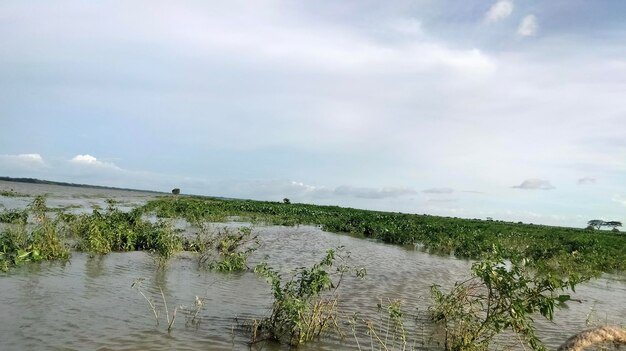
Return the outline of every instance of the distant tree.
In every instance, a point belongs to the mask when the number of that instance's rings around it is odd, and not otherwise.
[[[605,224],[605,221],[597,219],[592,220],[588,221],[588,226],[590,226],[598,230],[600,230],[602,226],[606,225]]]
[[[177,195],[181,194],[180,193],[180,189],[179,188],[176,188],[172,189],[172,194]]]
[[[612,227],[613,230],[617,229],[617,227],[621,227],[622,225],[622,223],[618,221],[608,221],[607,223],[606,221],[604,225],[608,227]]]
[[[610,227],[615,230],[617,227],[621,227],[622,223],[618,221],[611,221],[595,220],[591,220],[588,222],[588,226],[590,226],[594,228],[599,230],[602,227]]]
[[[288,204],[292,203],[290,201],[290,199],[286,198],[285,198],[283,199],[283,203]]]

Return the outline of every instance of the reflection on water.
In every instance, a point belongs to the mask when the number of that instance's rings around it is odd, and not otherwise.
[[[223,274],[197,269],[194,254],[184,253],[172,259],[162,270],[152,256],[142,252],[116,253],[92,257],[86,254],[74,252],[69,263],[47,263],[23,266],[0,276],[0,350],[51,349],[75,350],[96,349],[137,350],[217,350],[248,349],[246,334],[238,330],[235,318],[242,320],[266,316],[271,303],[270,287],[251,272]],[[319,261],[327,249],[342,246],[351,252],[352,262],[367,269],[368,275],[363,281],[349,277],[341,286],[341,312],[345,320],[355,312],[377,319],[376,304],[381,300],[401,298],[406,312],[424,315],[430,302],[430,285],[437,283],[447,288],[468,275],[471,262],[444,256],[430,255],[421,251],[328,233],[311,226],[289,227],[254,227],[262,245],[248,263],[251,267],[267,256],[268,264],[286,273],[298,267],[307,266]],[[582,301],[570,303],[568,308],[557,312],[554,324],[537,318],[539,335],[550,347],[555,348],[570,335],[584,328],[589,315],[598,322],[624,323],[626,318],[626,284],[623,277],[607,276],[579,287],[573,297]],[[178,305],[193,306],[196,296],[204,297],[206,305],[200,312],[201,323],[185,325],[185,310],[179,310],[171,333],[167,333],[161,287],[171,314]],[[343,325],[346,338],[330,337],[303,346],[304,350],[358,349],[347,325]],[[407,320],[407,327],[414,332],[409,340],[416,340],[416,347],[426,349],[440,349],[435,342],[428,342],[433,327],[420,320],[416,326]],[[142,290],[161,312],[161,324],[157,326],[148,302],[130,285],[138,279],[142,279]],[[265,350],[280,349],[277,345],[264,344],[252,347]],[[140,202],[146,199],[131,193],[130,201]],[[363,338],[360,345],[369,350],[369,338]]]

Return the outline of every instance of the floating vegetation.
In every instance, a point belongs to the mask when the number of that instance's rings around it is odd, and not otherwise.
[[[0,196],[9,197],[30,197],[30,195],[22,193],[17,192],[12,189],[8,190],[0,190]]]
[[[181,196],[177,198],[167,196],[152,200],[140,208],[142,212],[155,214],[161,218],[182,218],[192,223],[205,221],[222,222],[230,218],[237,218],[242,221],[274,225],[293,225],[304,224],[321,226],[323,230],[338,233],[349,233],[355,236],[376,239],[390,244],[413,245],[418,244],[429,252],[454,255],[461,258],[479,259],[483,254],[490,252],[494,245],[502,248],[502,255],[506,258],[521,255],[543,264],[543,269],[565,274],[569,271],[578,271],[585,274],[626,270],[626,235],[608,231],[587,231],[582,229],[466,219],[362,210],[329,206],[245,200],[232,200]]]

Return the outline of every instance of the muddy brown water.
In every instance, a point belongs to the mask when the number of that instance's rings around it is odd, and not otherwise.
[[[194,254],[184,253],[172,258],[164,269],[160,269],[152,256],[144,252],[114,253],[94,257],[74,251],[69,262],[26,265],[0,275],[0,350],[174,350],[249,350],[249,335],[237,322],[267,316],[272,301],[268,284],[251,272],[224,274],[198,269]],[[349,277],[342,282],[340,290],[340,311],[345,338],[330,336],[303,346],[304,350],[359,349],[347,321],[356,311],[365,319],[379,320],[376,305],[380,300],[401,299],[405,313],[422,317],[416,322],[408,318],[405,327],[410,330],[409,345],[419,349],[442,349],[432,337],[436,330],[424,319],[430,300],[430,286],[437,283],[447,287],[467,276],[472,262],[447,256],[436,256],[411,248],[400,247],[326,232],[311,226],[290,227],[266,226],[252,228],[263,244],[249,261],[251,267],[263,260],[287,274],[297,267],[308,266],[320,260],[327,249],[342,246],[351,253],[351,264],[367,268],[365,280]],[[554,322],[548,322],[536,317],[539,337],[551,348],[555,348],[570,335],[585,328],[587,322],[626,324],[626,283],[623,276],[608,275],[578,287],[572,297],[581,301],[569,303],[567,308],[556,311]],[[15,191],[26,193],[49,192],[49,204],[78,204],[85,208],[113,197],[131,206],[143,203],[154,194],[117,191],[113,193],[98,189],[92,194],[83,189],[51,186],[20,185],[22,189],[10,183]],[[199,323],[186,323],[187,312],[179,310],[171,331],[167,331],[160,286],[170,311],[181,305],[193,307],[196,296],[205,298],[205,305],[198,314]],[[146,300],[130,285],[141,280],[141,289],[161,313],[160,324],[156,325],[152,311]],[[361,322],[357,330],[357,337],[362,350],[370,350],[370,341]],[[29,199],[0,197],[0,202],[7,208],[18,207],[28,203]],[[514,338],[502,337],[499,345],[521,350]],[[275,350],[286,348],[265,343],[254,345],[252,349]],[[230,222],[229,226],[248,225]]]

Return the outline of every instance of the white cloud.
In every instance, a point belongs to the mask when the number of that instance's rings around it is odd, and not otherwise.
[[[512,1],[502,0],[495,3],[488,11],[485,15],[485,22],[496,22],[508,17],[512,12],[514,7]]]
[[[0,159],[7,160],[11,160],[19,162],[32,163],[41,164],[45,163],[43,161],[42,155],[34,153],[33,154],[29,154],[7,155],[0,155]]]
[[[72,158],[70,162],[76,165],[84,165],[92,167],[111,168],[109,169],[122,170],[113,163],[100,161],[95,157],[88,154],[79,154]]]
[[[4,155],[0,155],[0,171],[6,174],[2,175],[15,175],[20,172],[37,171],[41,170],[46,168],[47,166],[43,159],[41,155],[36,153],[32,153],[30,154]]]
[[[514,186],[512,187],[515,188],[529,190],[550,190],[555,188],[548,180],[536,179],[528,179],[523,181],[520,185]]]
[[[596,179],[591,177],[584,177],[579,179],[578,179],[577,183],[580,185],[590,184],[594,184],[596,183]]]
[[[534,36],[538,30],[538,26],[536,16],[531,14],[524,17],[521,22],[518,28],[517,33],[518,35],[523,37]]]

